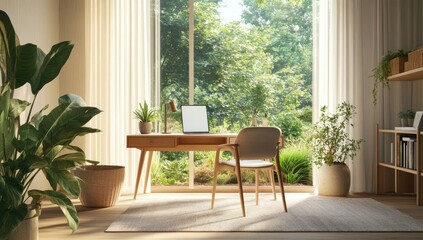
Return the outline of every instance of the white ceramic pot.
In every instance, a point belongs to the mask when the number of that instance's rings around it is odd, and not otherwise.
[[[139,122],[139,130],[141,134],[150,134],[152,130],[152,122]]]
[[[11,240],[38,240],[38,219],[40,212],[40,206],[28,205],[28,211],[27,215],[24,220],[16,230],[10,235],[8,239]]]
[[[330,166],[324,164],[323,166],[319,168],[318,173],[318,180],[317,184],[319,195],[328,196],[347,196],[349,191],[350,185],[350,171],[347,165],[343,163],[335,163]]]

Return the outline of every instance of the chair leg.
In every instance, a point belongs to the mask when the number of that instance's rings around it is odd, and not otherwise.
[[[275,201],[276,199],[276,194],[275,187],[274,174],[273,176],[274,171],[275,170],[271,169],[268,171],[269,175],[271,184],[273,196],[274,198]]]
[[[282,199],[283,203],[283,205],[285,212],[288,212],[286,204],[284,188],[282,180],[282,176],[280,166],[279,164],[276,164],[276,170],[278,178],[279,185],[281,190]]]
[[[242,211],[244,217],[246,216],[245,211],[244,198],[243,194],[242,181],[241,176],[241,172],[239,167],[236,167],[235,170],[236,175],[238,183],[240,199]]]
[[[215,196],[217,181],[217,176],[218,170],[216,165],[215,163],[213,178],[213,183],[212,194],[211,209],[215,208],[214,207]]]
[[[257,168],[255,171],[255,191],[256,205],[258,205],[259,193],[259,171]]]

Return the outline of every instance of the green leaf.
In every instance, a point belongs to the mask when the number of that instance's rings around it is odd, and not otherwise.
[[[16,149],[21,152],[24,151],[28,154],[30,153],[34,153],[35,148],[38,141],[38,132],[36,128],[30,124],[25,124],[20,127],[19,134],[19,139],[14,139],[13,144]]]
[[[32,78],[39,68],[41,64],[38,60],[38,49],[36,45],[30,43],[17,47],[17,51],[16,74],[16,83],[15,88],[18,88],[22,86],[26,83],[30,83]]]
[[[82,101],[81,98],[75,95],[66,95],[59,99],[60,105],[53,109],[49,114],[44,117],[39,126],[40,138],[42,142],[43,152],[46,153],[50,151],[50,149],[58,145],[68,145],[77,137],[89,133],[97,132],[100,130],[81,127],[84,125],[94,116],[101,112],[99,109],[92,107],[81,107],[80,105]]]
[[[55,79],[64,65],[68,59],[70,55],[73,48],[73,44],[68,41],[64,41],[53,46],[48,54],[44,58],[39,70],[31,81],[31,89],[33,94],[36,95],[46,84]],[[39,54],[41,53],[39,50]]]
[[[0,176],[2,179],[3,184],[0,184],[0,194],[2,197],[1,202],[7,207],[15,207],[19,206],[22,202],[23,184],[16,179],[16,178],[5,176]]]
[[[67,196],[62,193],[50,190],[43,191],[37,190],[31,190],[27,193],[31,196],[37,201],[42,201],[40,200],[46,199],[50,200],[53,204],[57,204],[60,208],[67,220],[69,226],[72,230],[73,232],[76,231],[79,225],[79,219],[75,208],[71,201]]]
[[[52,168],[46,168],[45,171],[46,177],[47,175],[49,180],[54,182],[53,183],[52,188],[55,189],[55,187],[57,187],[54,183],[56,183],[62,187],[65,191],[71,195],[71,196],[76,198],[79,197],[80,191],[80,185],[78,181],[74,175],[73,175],[67,170],[55,168],[53,165]]]
[[[40,123],[44,117],[43,112],[44,111],[48,108],[49,105],[48,104],[46,105],[39,111],[33,115],[30,121],[34,126],[34,127],[38,129]]]
[[[33,171],[35,169],[31,169],[31,166],[36,163],[38,163],[43,160],[39,156],[32,154],[25,155],[27,154],[21,154],[15,161],[10,161],[9,163],[11,171],[12,170],[18,172],[18,175],[22,176],[29,173]]]
[[[16,230],[16,229],[21,223],[27,215],[28,211],[27,205],[23,203],[22,203],[16,207],[10,208],[9,208],[2,204],[0,204],[0,239],[7,239],[10,233],[11,233]]]
[[[29,102],[23,100],[17,99],[11,99],[10,105],[9,116],[14,119],[15,118],[17,118],[30,104]]]
[[[8,85],[2,87],[0,95],[0,160],[3,159],[6,161],[11,157],[14,151],[12,144],[13,138],[14,140],[15,128],[14,119],[9,117],[9,112],[11,105],[11,101],[10,97],[11,95],[11,91]]]
[[[58,169],[69,169],[78,166],[82,165],[85,163],[86,157],[84,153],[85,152],[74,152],[76,153],[71,153],[62,155],[53,160],[53,166]]]
[[[71,107],[81,107],[85,106],[85,101],[79,96],[75,94],[68,94],[61,96],[58,100],[59,105],[64,104],[68,105]]]
[[[15,71],[16,51],[16,46],[19,45],[19,41],[15,33],[15,31],[9,17],[4,11],[0,10],[0,75],[5,76],[5,79],[2,78],[2,86],[9,82],[11,87],[13,90],[15,85],[14,81],[15,77],[14,75]]]

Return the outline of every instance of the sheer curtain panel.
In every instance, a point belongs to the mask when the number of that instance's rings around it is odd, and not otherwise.
[[[320,113],[319,109],[324,105],[328,106],[329,111],[334,111],[337,104],[346,101],[356,106],[358,113],[354,120],[354,129],[350,129],[353,138],[361,138],[365,140],[359,153],[354,161],[349,163],[350,169],[352,173],[351,192],[374,192],[376,187],[375,148],[376,122],[385,128],[392,128],[400,123],[396,116],[399,111],[410,108],[417,109],[423,109],[422,95],[418,93],[423,86],[421,82],[405,83],[391,83],[391,89],[378,89],[378,103],[375,107],[372,102],[372,91],[373,87],[372,70],[389,50],[394,51],[401,49],[408,51],[423,45],[423,34],[421,30],[423,22],[423,2],[418,0],[403,1],[399,0],[314,0],[314,48],[313,71],[313,121],[317,121]]]
[[[152,62],[152,42],[153,35],[151,29],[151,6],[150,1],[128,0],[91,0],[86,2],[87,50],[87,61],[89,65],[87,75],[87,103],[103,110],[99,117],[95,118],[91,125],[103,131],[98,134],[93,134],[88,137],[87,157],[107,165],[122,165],[126,167],[125,180],[123,192],[129,193],[133,191],[140,152],[136,150],[127,150],[126,145],[126,135],[138,133],[138,121],[133,118],[133,112],[137,105],[145,100],[151,104],[153,85]]]

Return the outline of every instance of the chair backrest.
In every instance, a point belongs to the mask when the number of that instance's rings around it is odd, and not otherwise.
[[[278,148],[276,148],[281,136],[281,130],[276,127],[248,127],[241,130],[238,135],[236,139],[235,143],[239,145],[239,156],[241,160],[265,159],[269,159],[275,157]]]

